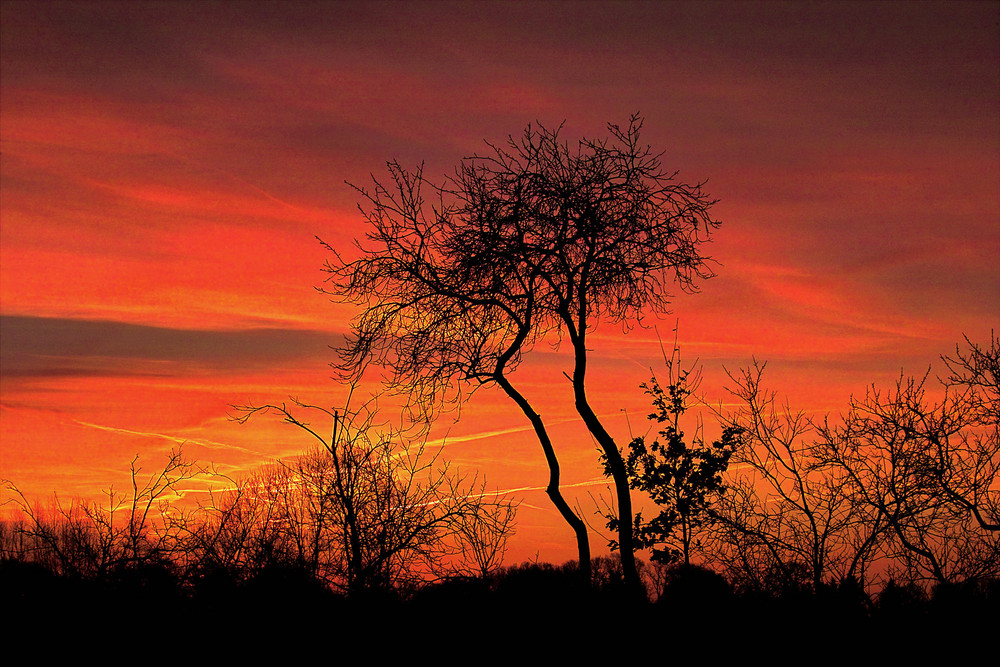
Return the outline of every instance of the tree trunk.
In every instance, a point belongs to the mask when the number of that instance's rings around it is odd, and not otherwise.
[[[586,358],[585,338],[571,331],[570,335],[574,348],[575,364],[572,380],[574,388],[575,404],[578,413],[604,452],[614,483],[619,521],[618,534],[618,542],[625,586],[636,595],[642,595],[643,591],[635,560],[633,534],[633,514],[628,475],[620,452],[613,438],[606,430],[589,404],[585,390]]]
[[[572,509],[561,494],[560,487],[560,468],[553,446],[540,416],[531,406],[525,397],[517,391],[505,377],[499,376],[496,381],[510,398],[515,401],[530,421],[543,450],[549,469],[549,483],[545,491],[561,515],[574,531],[576,538],[579,557],[579,564],[581,577],[586,585],[591,585],[591,557],[586,524]]]

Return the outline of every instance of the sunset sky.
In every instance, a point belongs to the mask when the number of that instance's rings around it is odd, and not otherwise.
[[[720,264],[698,295],[677,296],[673,314],[623,336],[618,327],[599,327],[593,340],[591,399],[619,440],[647,429],[648,402],[637,386],[662,364],[657,334],[670,341],[676,320],[684,356],[704,366],[706,395],[721,400],[726,369],[767,359],[766,382],[797,407],[816,413],[837,412],[873,382],[884,387],[903,371],[919,375],[963,338],[986,342],[1000,322],[1000,8],[997,2],[760,2],[64,3],[3,1],[0,69],[0,474],[34,497],[91,496],[122,478],[136,453],[151,471],[169,448],[183,442],[189,455],[232,476],[311,445],[296,429],[264,416],[244,426],[229,421],[230,405],[300,399],[330,407],[344,399],[327,366],[353,312],[317,293],[327,252],[315,237],[344,250],[365,231],[350,182],[363,186],[393,158],[439,181],[463,159],[535,122],[563,128],[566,140],[605,136],[607,122],[625,123],[634,111],[646,118],[642,135],[686,181],[706,181],[722,225],[707,251]],[[443,456],[524,499],[511,558],[560,562],[575,556],[574,539],[540,490],[548,479],[542,455],[521,414],[497,392],[483,389],[463,410],[461,421],[438,423],[433,439],[446,438]],[[565,355],[542,345],[514,377],[550,424],[574,502],[595,527],[594,500],[604,489],[595,445],[574,416]]]

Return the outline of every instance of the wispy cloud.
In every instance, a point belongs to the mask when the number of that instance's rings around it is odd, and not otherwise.
[[[448,445],[466,442],[474,442],[496,437],[532,432],[534,428],[529,425],[518,426],[479,432],[461,435],[446,435],[440,438],[426,442],[428,446],[442,447]],[[548,420],[545,422],[547,427],[570,423],[578,420],[575,418],[564,418],[562,419]]]

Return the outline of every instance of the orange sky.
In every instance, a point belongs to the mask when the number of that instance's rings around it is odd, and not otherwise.
[[[903,369],[918,374],[965,335],[983,342],[1000,321],[1000,6],[996,2],[960,3],[270,3],[4,3],[2,9],[0,124],[0,472],[30,494],[89,495],[116,481],[137,452],[151,468],[169,445],[186,440],[189,454],[232,474],[310,444],[290,428],[264,418],[244,427],[226,421],[228,405],[296,397],[330,406],[343,396],[325,366],[352,313],[317,294],[325,252],[314,235],[340,248],[364,232],[348,181],[363,184],[391,158],[443,176],[462,158],[532,122],[566,123],[566,137],[597,136],[638,110],[646,117],[644,136],[687,181],[707,180],[722,225],[709,251],[722,265],[700,294],[676,299],[674,314],[656,324],[665,338],[678,317],[684,355],[705,365],[706,392],[720,397],[723,369],[766,358],[770,383],[804,410],[838,411],[870,382],[887,383]],[[547,482],[541,453],[518,412],[493,391],[476,394],[459,423],[438,425],[450,434],[445,455],[502,489],[532,489]],[[654,331],[603,328],[595,339],[591,398],[618,437],[645,430],[646,400],[638,388],[660,356]],[[516,376],[550,424],[578,504],[596,527],[591,495],[602,490],[594,445],[574,418],[563,357],[542,347]],[[512,557],[561,561],[575,556],[572,537],[541,492],[527,490]]]

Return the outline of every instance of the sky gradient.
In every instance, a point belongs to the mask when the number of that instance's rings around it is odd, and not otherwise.
[[[599,327],[593,341],[591,400],[618,438],[645,431],[648,404],[637,385],[662,365],[657,333],[669,340],[676,320],[685,357],[704,365],[706,394],[722,399],[725,369],[767,359],[767,382],[798,407],[820,413],[845,409],[848,397],[906,372],[918,375],[964,336],[985,342],[1000,322],[1000,9],[996,2],[590,3],[72,3],[4,1],[0,7],[0,475],[36,497],[90,495],[121,479],[135,453],[151,467],[168,447],[184,442],[189,455],[232,475],[310,445],[291,427],[263,418],[242,426],[227,420],[230,405],[299,399],[329,406],[344,396],[326,366],[354,311],[318,294],[326,252],[315,237],[342,249],[365,232],[351,183],[366,185],[392,158],[439,181],[462,159],[535,123],[564,126],[565,139],[606,136],[606,122],[625,123],[636,110],[646,118],[642,137],[687,181],[706,181],[722,226],[707,251],[720,264],[698,295],[678,295],[673,314],[624,336],[613,326]],[[495,391],[483,390],[463,409],[461,422],[438,424],[445,457],[524,498],[511,557],[560,562],[574,556],[573,538],[540,490],[548,478],[540,450],[518,410]],[[540,346],[515,377],[549,423],[577,504],[595,527],[593,495],[602,491],[596,446],[574,418],[565,355]]]

